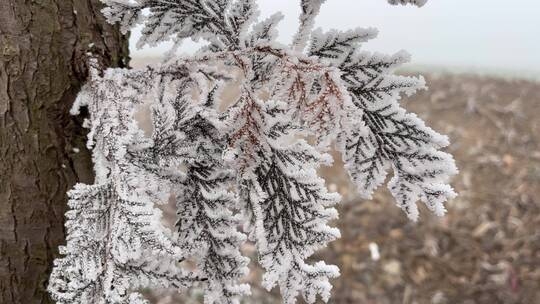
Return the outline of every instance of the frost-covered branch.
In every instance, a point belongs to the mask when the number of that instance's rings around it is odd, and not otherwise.
[[[154,83],[150,81],[127,84],[126,80],[140,78],[147,80],[152,71],[130,73],[126,71],[110,71],[102,78],[98,78],[97,73],[92,73],[94,78],[83,89],[76,102],[74,113],[82,106],[88,107],[92,116],[86,125],[91,128],[88,145],[92,148],[96,179],[94,185],[79,184],[69,193],[70,199],[66,225],[68,234],[67,245],[61,248],[64,257],[56,260],[49,288],[54,299],[59,303],[144,303],[135,291],[140,287],[179,288],[189,286],[200,277],[185,272],[177,266],[177,261],[185,258],[181,248],[176,244],[171,232],[160,224],[161,213],[153,204],[166,202],[169,184],[152,170],[145,170],[136,165],[138,161],[129,152],[143,150],[151,146],[151,142],[145,139],[133,118],[135,106],[145,101],[138,94],[152,88]],[[151,163],[152,159],[144,160]]]
[[[339,276],[339,271],[336,266],[328,265],[321,261],[311,264],[305,262],[316,250],[325,247],[327,243],[339,237],[339,231],[327,225],[328,221],[337,218],[337,212],[332,206],[339,202],[340,196],[335,193],[328,193],[322,179],[317,176],[316,170],[320,164],[327,164],[332,159],[327,155],[320,154],[303,140],[294,141],[290,138],[292,129],[288,121],[292,119],[285,114],[286,104],[269,102],[259,105],[260,122],[266,122],[260,125],[262,133],[260,137],[260,144],[255,152],[259,161],[250,172],[241,176],[241,196],[246,204],[246,213],[251,221],[251,233],[258,246],[261,264],[266,270],[263,280],[263,286],[270,290],[278,283],[285,303],[294,303],[300,293],[308,303],[314,303],[318,294],[326,301],[329,300],[331,287],[329,279]]]
[[[78,185],[71,191],[67,224],[68,242],[61,250],[63,257],[56,260],[49,288],[54,299],[61,303],[145,303],[138,289],[152,287],[184,289],[196,283],[205,289],[205,303],[239,303],[249,292],[249,286],[240,282],[247,272],[248,260],[240,254],[240,246],[248,239],[256,244],[264,271],[263,284],[268,290],[278,285],[285,304],[293,304],[300,295],[308,303],[314,303],[319,295],[325,302],[330,298],[331,280],[340,274],[336,266],[309,261],[315,252],[339,237],[339,231],[328,224],[339,216],[334,208],[341,196],[328,191],[316,170],[322,165],[329,165],[333,159],[326,153],[331,149],[339,150],[349,174],[363,197],[369,197],[384,181],[389,170],[394,172],[388,186],[398,204],[413,221],[418,219],[417,200],[423,201],[437,216],[445,213],[444,202],[456,195],[447,182],[457,171],[451,156],[440,150],[448,145],[448,139],[429,128],[417,117],[399,106],[400,98],[425,87],[423,78],[396,76],[394,70],[409,59],[404,52],[389,56],[360,51],[361,44],[377,36],[374,29],[313,31],[315,17],[321,8],[322,0],[301,0],[300,27],[291,46],[276,43],[277,25],[283,16],[277,13],[262,21],[256,20],[257,8],[253,0],[106,0],[105,16],[126,30],[142,22],[144,26],[140,45],[153,44],[172,39],[178,43],[185,38],[204,39],[210,43],[191,57],[169,59],[164,65],[136,70],[107,70],[102,77],[94,68],[91,79],[79,95],[73,113],[83,106],[88,107],[90,117],[86,124],[90,129],[88,145],[92,150],[97,181],[92,185]],[[176,202],[178,219],[173,233],[163,225],[156,204]],[[144,134],[134,117],[135,110],[143,106],[151,109],[151,134]],[[226,99],[222,89],[233,84],[239,87],[239,96]],[[193,261],[196,268],[189,272],[183,268],[183,260]],[[398,1],[420,5],[426,1]]]
[[[424,79],[399,76],[390,74],[395,67],[408,60],[408,54],[400,53],[393,56],[384,56],[366,53],[355,53],[346,57],[340,66],[343,72],[342,77],[349,88],[355,110],[363,114],[364,120],[352,125],[346,132],[342,133],[339,142],[346,166],[353,180],[358,186],[361,194],[366,197],[370,197],[372,192],[384,182],[388,169],[393,168],[394,176],[390,182],[389,187],[398,204],[412,220],[418,220],[418,209],[415,202],[421,199],[436,215],[443,215],[445,211],[443,203],[456,195],[451,187],[446,184],[448,178],[457,172],[452,157],[448,154],[437,150],[448,145],[448,139],[429,128],[415,115],[407,113],[398,103],[401,92],[411,96],[417,89],[424,88]]]
[[[301,13],[299,21],[300,23],[298,31],[294,37],[292,45],[294,50],[302,52],[305,48],[315,24],[315,17],[319,14],[321,6],[327,0],[301,0]]]

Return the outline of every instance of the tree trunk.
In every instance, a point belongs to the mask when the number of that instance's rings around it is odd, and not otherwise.
[[[57,247],[65,242],[64,215],[66,208],[66,193],[77,181],[91,183],[93,179],[90,154],[85,147],[85,132],[81,127],[82,118],[69,116],[69,110],[87,74],[86,64],[89,52],[94,53],[104,66],[125,66],[128,62],[127,39],[118,32],[118,27],[107,24],[100,12],[102,7],[99,0],[0,0],[0,303],[12,304],[52,303],[46,291],[52,262],[58,253]]]

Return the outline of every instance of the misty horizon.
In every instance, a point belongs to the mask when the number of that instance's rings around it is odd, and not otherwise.
[[[360,27],[373,27],[378,29],[379,33],[378,37],[363,44],[364,50],[390,54],[404,49],[412,55],[411,66],[432,66],[455,67],[464,70],[480,70],[540,73],[540,38],[539,40],[540,24],[536,16],[540,10],[540,3],[530,0],[522,0],[520,5],[511,5],[501,0],[431,0],[422,9],[411,6],[391,6],[382,0],[365,0],[361,1],[341,0],[327,0],[315,25],[326,30],[334,28],[344,30]],[[285,18],[279,26],[280,35],[278,40],[283,43],[289,43],[298,25],[297,19],[300,11],[298,1],[284,0],[258,0],[261,13],[260,18],[265,18],[279,10],[285,12]],[[162,44],[156,47],[137,50],[134,46],[141,33],[137,29],[132,35],[130,43],[132,58],[153,57],[159,56],[170,48],[170,43]],[[190,41],[185,41],[178,52],[193,53],[201,45]]]

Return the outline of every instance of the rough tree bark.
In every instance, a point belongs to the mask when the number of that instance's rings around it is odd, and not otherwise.
[[[98,0],[0,0],[0,303],[51,303],[46,291],[48,275],[59,244],[64,242],[64,214],[66,210],[66,193],[77,181],[92,182],[93,176],[89,153],[85,148],[85,133],[81,127],[81,118],[69,116],[69,110],[87,74],[86,61],[88,51],[94,52],[105,66],[125,66],[128,62],[127,42],[116,27],[108,25],[100,14],[101,4]]]

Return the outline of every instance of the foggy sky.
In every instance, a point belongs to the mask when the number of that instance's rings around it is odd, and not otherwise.
[[[524,70],[540,72],[540,1],[534,0],[430,0],[423,8],[394,6],[388,5],[385,0],[326,0],[316,24],[324,29],[348,29],[358,27],[376,27],[379,31],[379,36],[362,47],[367,50],[382,52],[390,54],[403,49],[407,50],[412,56],[414,64],[423,64],[480,68],[497,68],[513,70]],[[296,29],[299,11],[298,0],[258,0],[262,18],[280,10],[287,16],[279,26],[281,42],[289,42]],[[167,46],[137,50],[133,47],[140,34],[136,30],[132,36],[132,56],[154,56],[163,52]],[[192,43],[185,43],[180,51],[191,52],[197,47]]]

